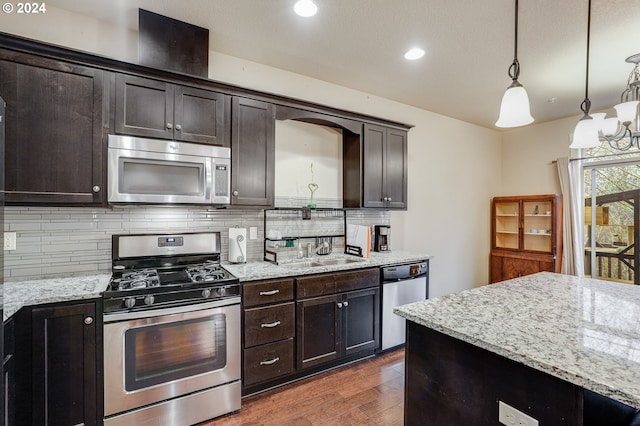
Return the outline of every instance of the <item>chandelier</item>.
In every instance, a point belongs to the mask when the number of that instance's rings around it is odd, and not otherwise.
[[[606,118],[606,113],[601,113],[593,114],[594,123],[598,130],[599,134],[599,139],[606,141],[613,150],[627,151],[635,145],[640,149],[640,118],[638,110],[638,106],[640,103],[640,53],[631,56],[626,59],[627,62],[635,65],[628,78],[627,85],[621,96],[621,103],[614,106],[618,117]]]
[[[613,150],[626,151],[635,145],[640,149],[640,119],[638,115],[638,105],[640,101],[640,54],[631,55],[626,61],[635,65],[629,76],[626,87],[621,96],[621,102],[614,106],[618,117],[606,118],[606,113],[598,113],[590,114],[591,101],[588,96],[590,36],[591,12],[591,0],[588,0],[587,27],[586,71],[585,86],[585,98],[580,106],[583,116],[579,121],[573,133],[573,140],[569,148],[575,149],[599,147],[602,141],[606,141]]]

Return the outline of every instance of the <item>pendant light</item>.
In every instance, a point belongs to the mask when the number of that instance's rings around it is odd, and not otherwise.
[[[508,70],[508,74],[512,79],[512,83],[507,89],[502,99],[499,117],[495,126],[507,128],[523,126],[532,123],[534,120],[530,113],[529,101],[527,93],[523,86],[519,83],[518,79],[520,72],[520,66],[517,57],[518,23],[518,0],[515,0],[515,35],[514,60]]]
[[[585,97],[579,108],[584,114],[577,124],[573,134],[572,142],[570,148],[574,149],[589,148],[596,147],[600,145],[597,122],[590,115],[591,102],[588,96],[589,70],[590,36],[591,2],[591,0],[588,0],[587,38],[586,63],[585,90]]]

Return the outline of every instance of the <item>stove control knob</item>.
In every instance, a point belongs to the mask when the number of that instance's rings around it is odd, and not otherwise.
[[[124,303],[127,308],[132,308],[134,307],[136,303],[135,298],[129,297],[131,298],[128,298],[124,299]]]
[[[211,295],[211,289],[207,289],[209,288],[202,290],[202,297],[205,298],[209,298]]]
[[[225,287],[220,287],[218,290],[219,297],[220,296],[225,296],[227,291]]]
[[[153,304],[155,300],[153,295],[147,295],[146,297],[145,295],[144,301],[145,305],[151,305]]]

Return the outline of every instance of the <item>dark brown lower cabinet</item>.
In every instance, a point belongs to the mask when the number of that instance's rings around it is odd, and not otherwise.
[[[379,268],[369,268],[360,270],[310,275],[286,279],[251,282],[243,284],[243,394],[247,395],[259,392],[375,353],[380,344],[380,305]]]
[[[538,420],[540,425],[583,426],[582,389],[575,385],[473,345],[407,320],[407,343],[405,351],[405,377],[404,426],[421,425],[440,426],[459,425],[492,426],[503,424],[498,422],[498,400],[503,402]]]
[[[379,288],[374,288],[309,299],[297,302],[297,337],[298,345],[297,368],[302,369],[308,368],[367,350],[375,350],[379,344]]]
[[[72,304],[57,304],[34,308],[20,318],[15,331],[22,334],[21,346],[16,348],[17,361],[19,365],[16,385],[19,390],[16,400],[16,424],[49,425],[92,425],[101,424],[102,414],[102,383],[101,364],[102,347],[101,316],[97,315],[96,301]],[[30,335],[27,340],[25,334]]]

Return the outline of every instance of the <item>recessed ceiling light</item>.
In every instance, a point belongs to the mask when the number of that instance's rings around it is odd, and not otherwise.
[[[420,58],[424,56],[425,52],[424,50],[420,48],[415,47],[410,49],[404,54],[405,59],[411,60],[415,60]]]
[[[299,16],[306,17],[311,17],[317,13],[317,5],[311,0],[300,0],[294,4],[294,10]]]

